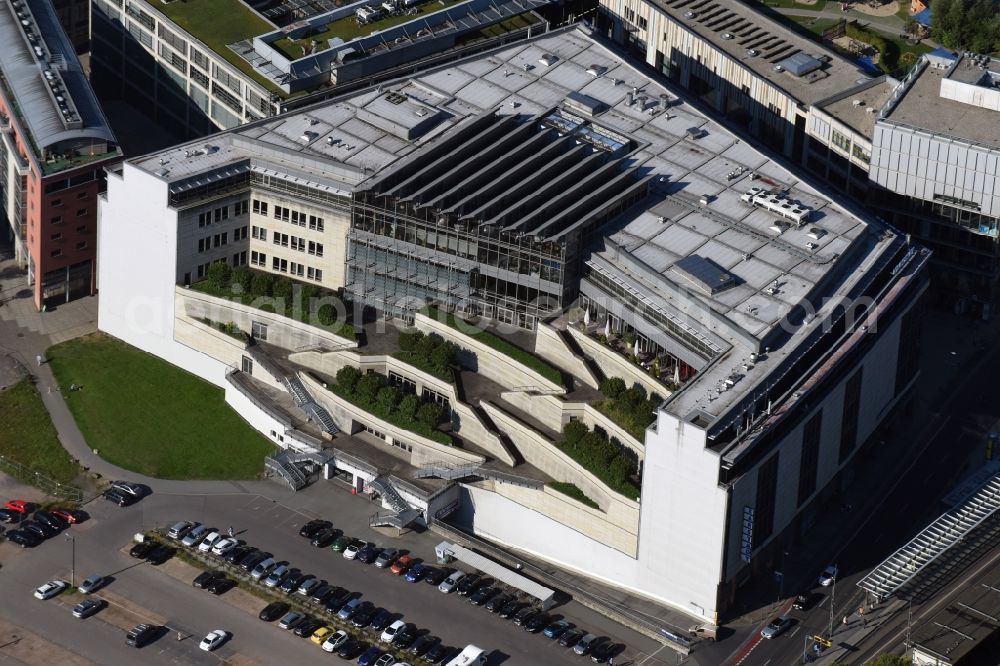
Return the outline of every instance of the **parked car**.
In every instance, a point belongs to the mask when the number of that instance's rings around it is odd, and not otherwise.
[[[298,585],[305,579],[306,575],[301,572],[293,572],[288,575],[283,582],[279,585],[279,589],[288,595],[298,588]]]
[[[404,627],[397,632],[392,642],[393,645],[401,649],[405,649],[411,646],[416,640],[418,633],[417,627],[411,623],[407,623]]]
[[[70,525],[65,521],[51,513],[43,511],[36,511],[33,517],[35,521],[48,525],[50,527],[60,531],[67,528]]]
[[[103,599],[88,598],[75,605],[72,610],[72,615],[77,618],[84,619],[93,615],[103,608],[106,603]]]
[[[326,548],[332,545],[338,534],[337,530],[331,528],[327,528],[316,533],[311,540],[311,545],[320,548]]]
[[[442,643],[438,643],[428,650],[424,656],[424,660],[432,664],[441,664],[452,651],[451,649]]]
[[[420,657],[424,655],[432,648],[440,643],[440,639],[435,636],[428,634],[424,634],[416,639],[409,649],[410,654]]]
[[[99,575],[91,575],[83,580],[78,587],[78,591],[83,594],[89,594],[101,587],[105,580],[103,576]]]
[[[783,616],[774,618],[765,628],[761,630],[761,636],[766,639],[771,639],[778,636],[791,627],[793,623],[791,619]]]
[[[31,513],[35,506],[33,503],[17,499],[7,501],[2,508],[21,514],[26,514]]]
[[[385,609],[378,609],[373,616],[369,624],[370,628],[377,632],[381,632],[385,630],[392,621],[393,615],[392,613]]]
[[[514,599],[502,607],[498,614],[502,619],[511,619],[526,606],[525,602],[515,599]]]
[[[217,531],[212,531],[205,536],[198,546],[198,551],[203,552],[207,552],[212,551],[215,546],[221,542],[228,539],[219,532]],[[216,555],[225,553],[215,553]]]
[[[158,632],[160,628],[156,625],[140,624],[130,630],[126,637],[126,644],[131,647],[140,648],[151,642]]]
[[[336,654],[342,659],[356,659],[368,646],[364,643],[354,639],[350,639],[345,642],[337,649]]]
[[[424,581],[428,584],[436,587],[440,585],[446,577],[452,573],[451,570],[431,567],[426,567],[426,572],[424,575]]]
[[[373,563],[381,552],[381,548],[370,542],[360,550],[354,560],[369,564]]]
[[[192,582],[193,587],[200,589],[206,588],[216,580],[225,577],[225,572],[216,570],[217,571],[205,571],[198,575]]]
[[[807,592],[802,594],[797,595],[792,605],[793,609],[802,611],[807,610],[813,605],[813,597],[812,593]]]
[[[237,545],[230,550],[225,555],[221,556],[222,560],[229,564],[235,564],[240,561],[251,552],[254,552],[258,549],[244,544],[240,544],[237,540]],[[224,548],[228,548],[230,544],[225,544]]]
[[[560,619],[547,625],[543,631],[543,635],[549,638],[556,639],[575,626],[573,625],[574,624],[564,619]]]
[[[326,600],[334,591],[334,586],[323,582],[322,584],[314,588],[309,595],[309,602],[313,604],[320,605],[324,604]]]
[[[375,666],[394,666],[396,663],[396,658],[391,654],[387,653],[380,656],[375,662]]]
[[[530,605],[519,610],[513,617],[514,624],[518,626],[524,626],[531,620],[538,615],[539,611]]]
[[[522,624],[523,628],[530,633],[537,633],[543,630],[547,625],[551,623],[551,618],[548,614],[541,612]]]
[[[570,629],[561,635],[557,641],[560,646],[569,648],[574,647],[579,640],[587,633],[581,629]]]
[[[310,637],[310,641],[315,644],[322,647],[322,646],[330,635],[332,635],[334,630],[330,627],[325,625],[322,625],[314,631]]]
[[[21,529],[29,531],[34,533],[43,539],[51,538],[59,533],[59,530],[55,529],[44,523],[33,521],[29,521],[22,524]]]
[[[249,554],[239,561],[238,566],[245,571],[249,572],[252,571],[255,566],[261,562],[271,557],[270,553],[257,551],[259,552]]]
[[[262,578],[267,576],[277,566],[277,562],[272,558],[266,558],[255,565],[250,573],[251,579],[259,582]]]
[[[575,654],[580,655],[588,655],[601,641],[600,637],[594,634],[588,633],[579,639],[573,649]]]
[[[324,608],[327,613],[334,614],[338,612],[352,597],[352,592],[344,588],[335,587],[327,598],[324,604]]]
[[[195,523],[188,521],[179,521],[170,527],[167,532],[167,536],[172,539],[182,539],[195,525]]]
[[[319,586],[322,584],[320,580],[312,576],[307,576],[300,584],[296,591],[296,593],[302,596],[307,597]]]
[[[23,530],[13,530],[7,533],[7,540],[18,545],[22,548],[30,547],[34,547],[38,545],[42,542],[42,538],[31,532]]]
[[[456,585],[456,591],[460,596],[469,596],[473,591],[479,587],[482,581],[482,577],[477,574],[468,574]]]
[[[119,491],[115,489],[108,489],[102,494],[103,498],[111,502],[116,504],[120,507],[125,507],[133,504],[137,501],[136,497],[130,494]]]
[[[465,573],[461,571],[453,571],[447,578],[442,581],[438,587],[439,590],[444,593],[451,593],[465,576]]]
[[[414,559],[409,555],[402,555],[396,559],[397,560],[391,564],[390,571],[395,575],[404,575],[414,563]]]
[[[172,557],[175,553],[174,549],[162,544],[157,544],[145,555],[145,560],[151,564],[156,565],[160,565]]]
[[[351,624],[358,628],[364,628],[369,626],[376,613],[377,609],[369,601],[361,605],[351,618]]]
[[[68,584],[64,581],[56,579],[46,582],[34,591],[34,597],[41,600],[47,600],[59,594],[68,587]]]
[[[387,626],[386,626],[379,637],[379,641],[386,643],[392,643],[397,633],[405,627],[406,623],[401,620],[396,620]]]
[[[820,585],[826,587],[831,585],[836,579],[838,575],[838,569],[837,565],[828,565],[823,571],[819,577],[818,581]]]
[[[496,595],[500,591],[496,588],[488,587],[481,587],[470,596],[470,604],[477,606],[482,606],[492,597]]]
[[[373,646],[364,651],[358,659],[358,666],[374,666],[377,658],[382,655],[382,651],[378,648]]]
[[[129,554],[131,557],[139,559],[144,559],[152,549],[156,547],[156,542],[151,540],[148,540],[134,544],[130,549]]]
[[[336,651],[350,639],[350,635],[346,632],[342,630],[338,630],[326,637],[321,646],[323,650],[331,653]]]
[[[18,523],[26,517],[25,513],[6,508],[0,509],[0,522],[11,523]]]
[[[607,663],[619,650],[619,645],[614,643],[609,640],[605,640],[604,642],[601,642],[594,647],[591,656],[592,663]]]
[[[264,578],[263,583],[267,588],[274,588],[282,583],[286,576],[288,576],[292,570],[287,564],[279,564]]]
[[[289,604],[282,602],[271,602],[261,610],[258,616],[261,621],[272,622],[286,614],[289,609]]]
[[[354,560],[362,549],[366,547],[366,543],[359,540],[355,539],[344,548],[343,553],[343,558],[350,560]]]
[[[199,545],[205,537],[212,533],[217,533],[207,526],[200,524],[196,524],[181,540],[182,545],[189,548]]]
[[[424,579],[430,573],[431,568],[422,563],[418,562],[413,564],[408,567],[404,574],[404,577],[407,582],[414,583]],[[396,566],[400,563],[397,560],[397,562]]]
[[[80,523],[87,519],[87,514],[80,510],[65,508],[61,508],[52,510],[52,514],[60,518],[70,525]]]
[[[377,568],[386,568],[391,566],[395,561],[399,554],[399,550],[392,548],[388,548],[380,552],[375,559],[374,563]]]
[[[502,608],[515,599],[511,594],[501,594],[492,597],[485,605],[487,611],[495,614],[500,612]]]
[[[311,637],[313,633],[323,625],[322,621],[318,619],[310,617],[306,617],[294,630],[293,633],[298,637],[303,638],[307,638]]]
[[[359,598],[355,598],[348,601],[339,611],[337,615],[339,619],[347,621],[351,619],[356,612],[361,608],[364,602]]]
[[[330,548],[336,552],[343,552],[354,540],[354,539],[345,535],[341,535],[336,538],[331,545]]]
[[[214,595],[220,595],[236,586],[236,582],[223,576],[215,579],[208,585],[205,588],[208,592]]]
[[[332,523],[328,521],[320,519],[315,519],[309,521],[300,528],[299,535],[306,538],[311,538],[322,530],[332,527]]]
[[[125,481],[113,481],[109,487],[123,494],[132,496],[137,499],[143,497],[143,487],[137,484]]]
[[[279,627],[288,630],[293,629],[303,621],[306,617],[304,614],[297,611],[289,611],[279,620]]]
[[[212,631],[204,637],[199,644],[199,648],[204,651],[213,651],[219,647],[226,639],[228,635],[225,631],[217,629]]]

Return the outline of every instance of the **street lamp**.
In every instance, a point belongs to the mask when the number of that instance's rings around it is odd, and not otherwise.
[[[75,539],[72,535],[64,534],[65,539],[69,540],[71,543],[71,587],[75,587]]]

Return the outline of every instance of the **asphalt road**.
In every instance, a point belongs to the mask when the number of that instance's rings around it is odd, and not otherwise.
[[[930,411],[917,427],[926,427],[930,441],[921,454],[905,464],[904,473],[887,477],[876,509],[864,515],[851,515],[860,525],[843,547],[831,550],[840,569],[840,579],[836,582],[834,628],[848,609],[857,609],[864,600],[863,591],[855,585],[873,568],[947,509],[940,501],[974,465],[982,462],[985,436],[1000,417],[994,402],[989,398],[994,377],[1000,372],[1000,352],[995,350],[957,386],[957,393],[943,411]],[[814,586],[817,602],[808,612],[789,611],[789,616],[796,620],[796,625],[777,639],[760,641],[740,666],[800,664],[805,635],[828,632],[830,623],[831,589]],[[919,447],[921,442],[903,435],[902,455]],[[845,663],[860,663],[865,650],[860,650]],[[949,589],[954,589],[964,577],[960,577]]]
[[[151,495],[132,507],[121,509],[99,499],[86,506],[93,519],[69,530],[76,542],[76,580],[93,573],[114,576],[107,590],[128,600],[139,612],[134,623],[162,616],[171,632],[141,651],[144,664],[213,664],[237,652],[263,664],[297,663],[330,657],[308,642],[262,622],[246,612],[174,578],[148,564],[140,564],[119,551],[135,532],[185,519],[202,521],[225,530],[232,524],[243,539],[306,571],[353,591],[442,638],[446,644],[459,647],[472,643],[491,651],[490,664],[579,664],[583,660],[546,638],[528,633],[454,595],[445,595],[425,583],[410,584],[384,570],[347,560],[330,549],[315,549],[296,533],[309,516],[258,495],[237,494],[212,496]],[[44,602],[31,598],[31,590],[52,577],[68,577],[71,561],[71,543],[60,535],[32,550],[21,551],[10,544],[0,545],[0,599],[0,617],[32,630],[98,664],[136,664],[136,651],[124,645],[122,630],[101,620],[100,615],[83,621],[71,617],[68,605],[57,598]],[[358,526],[369,512],[364,500],[339,492],[326,495],[340,504],[330,503],[325,516],[350,534],[396,548],[412,547],[414,556],[433,560],[432,544],[441,539],[426,533],[401,540],[379,536]],[[215,654],[198,651],[197,640],[216,627],[233,633],[232,639]],[[564,611],[570,619],[588,627],[586,609],[570,603]],[[632,644],[617,662],[646,659]],[[177,642],[176,631],[195,637]],[[611,635],[620,642],[628,631]],[[642,663],[662,663],[654,659]]]

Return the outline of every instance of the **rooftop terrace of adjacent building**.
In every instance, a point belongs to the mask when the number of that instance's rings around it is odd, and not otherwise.
[[[817,43],[800,35],[762,13],[751,4],[746,4],[737,0],[649,0],[654,7],[667,13],[674,20],[761,77],[784,91],[803,104],[812,104],[870,78],[858,65]]]
[[[4,45],[0,52],[0,84],[18,123],[26,132],[25,142],[31,146],[42,171],[46,174],[76,167],[93,160],[111,157],[119,154],[114,137],[69,41],[59,24],[51,4],[45,0],[13,0],[0,9],[0,39]]]
[[[884,76],[862,84],[817,103],[816,107],[821,109],[871,141],[878,114],[900,82],[895,79]]]
[[[878,116],[880,120],[903,125],[1000,150],[1000,135],[996,128],[1000,118],[1000,60],[986,56],[962,54],[954,58],[924,55],[896,89]]]

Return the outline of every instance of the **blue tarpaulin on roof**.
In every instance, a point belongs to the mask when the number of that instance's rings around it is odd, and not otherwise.
[[[912,16],[912,18],[919,23],[930,28],[932,19],[931,8],[928,6],[927,8],[920,12]]]

